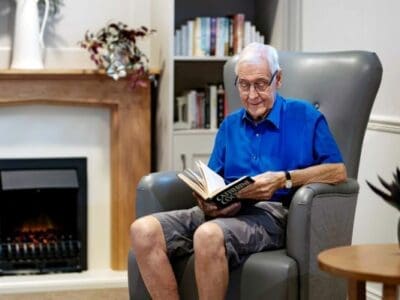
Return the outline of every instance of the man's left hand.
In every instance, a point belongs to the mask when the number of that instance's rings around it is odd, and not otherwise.
[[[240,202],[236,202],[228,206],[223,208],[219,208],[216,204],[210,201],[207,201],[203,199],[198,195],[194,192],[193,194],[197,201],[198,205],[203,211],[207,216],[214,217],[228,217],[236,215],[239,211],[241,207],[241,203]]]
[[[285,180],[285,172],[266,172],[253,177],[255,180],[255,182],[238,192],[237,196],[240,198],[259,200],[267,200],[271,199],[276,190],[282,188],[284,184]]]

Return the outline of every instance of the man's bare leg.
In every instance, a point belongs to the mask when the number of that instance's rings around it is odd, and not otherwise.
[[[224,237],[222,229],[216,224],[211,222],[207,222],[199,227],[196,231],[194,236],[195,268],[196,280],[199,292],[199,299],[213,299],[211,300],[225,299],[229,278],[228,263],[226,256],[225,249]]]
[[[164,300],[169,299],[179,299],[176,280],[166,252],[166,245],[162,228],[158,220],[151,216],[146,216],[135,221],[131,226],[131,236],[132,248],[136,258],[142,278],[153,300],[154,299],[160,299]]]

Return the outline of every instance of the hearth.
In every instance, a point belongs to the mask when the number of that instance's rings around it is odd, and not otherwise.
[[[0,275],[54,273],[52,272],[75,272],[87,269],[87,211],[86,158],[46,158],[44,159],[0,159]]]

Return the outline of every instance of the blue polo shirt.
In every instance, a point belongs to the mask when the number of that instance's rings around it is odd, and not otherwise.
[[[254,176],[267,171],[278,171],[300,169],[323,163],[336,163],[343,162],[339,149],[330,131],[325,117],[309,103],[305,101],[285,99],[277,93],[273,108],[265,119],[257,123],[253,121],[244,108],[238,110],[228,115],[222,123],[216,136],[214,147],[208,165],[223,177],[228,183],[244,175]],[[283,189],[276,191],[272,201],[280,201],[282,197],[288,195],[288,190]]]

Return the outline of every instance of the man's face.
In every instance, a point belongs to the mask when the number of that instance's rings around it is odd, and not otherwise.
[[[264,62],[260,64],[256,64],[247,62],[241,62],[238,68],[238,76],[237,85],[239,89],[240,97],[243,105],[247,111],[254,120],[259,120],[265,117],[268,112],[272,109],[275,99],[276,89],[280,87],[281,79],[281,72],[279,71],[275,76],[270,86],[268,86],[274,74],[272,74],[267,62]]]

